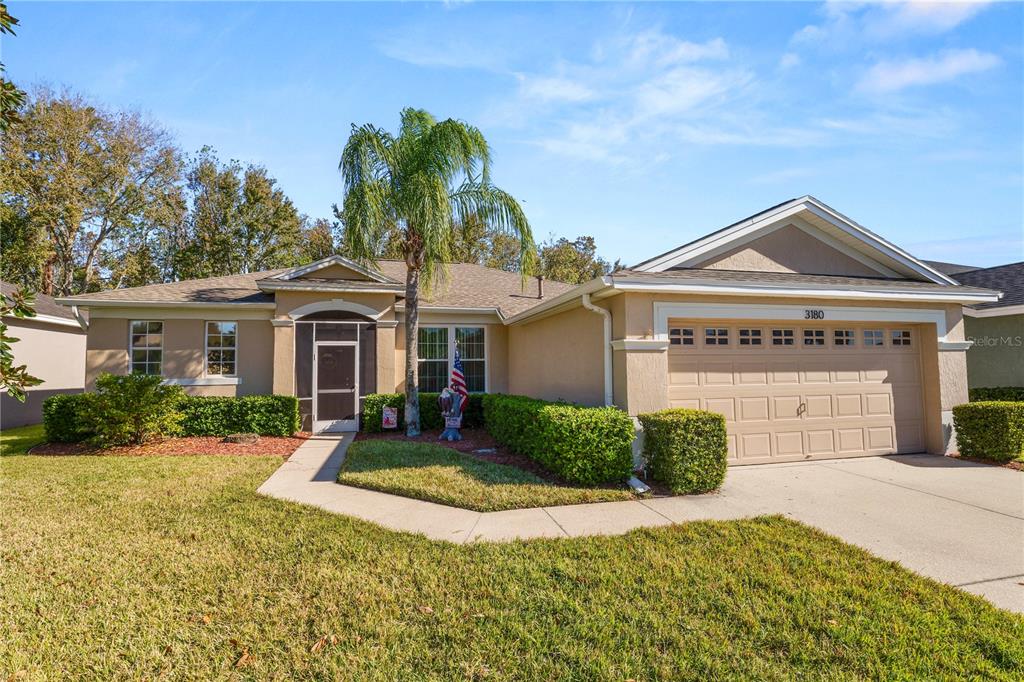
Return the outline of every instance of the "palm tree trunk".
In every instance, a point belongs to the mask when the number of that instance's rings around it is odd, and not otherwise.
[[[420,270],[410,266],[407,271],[405,302],[405,322],[406,344],[405,375],[405,391],[406,397],[405,408],[406,435],[412,437],[420,435],[420,416],[418,394],[418,293]]]

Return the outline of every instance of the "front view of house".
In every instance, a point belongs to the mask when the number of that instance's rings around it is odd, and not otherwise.
[[[418,362],[420,391],[437,391],[445,385],[458,346],[470,391],[510,393],[596,405],[613,404],[633,415],[671,407],[697,407],[726,415],[732,464],[748,464],[911,452],[945,453],[950,441],[950,408],[968,399],[962,306],[997,301],[999,292],[960,284],[812,197],[799,198],[774,207],[625,270],[576,286],[531,280],[525,288],[519,275],[469,264],[452,264],[448,278],[421,300]],[[362,398],[370,393],[404,391],[404,262],[381,260],[373,270],[336,256],[303,267],[108,291],[61,299],[62,304],[89,310],[86,386],[102,372],[158,374],[194,393],[212,395],[287,394],[298,396],[305,430],[357,429]]]

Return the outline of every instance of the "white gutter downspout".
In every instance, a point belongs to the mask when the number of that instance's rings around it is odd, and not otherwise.
[[[591,302],[590,294],[582,294],[581,303],[584,308],[592,312],[600,314],[603,318],[603,352],[604,374],[604,402],[606,406],[613,406],[613,368],[611,340],[612,332],[611,312]]]
[[[72,305],[71,308],[72,313],[81,328],[83,332],[88,332],[88,325],[80,311],[78,305]]]

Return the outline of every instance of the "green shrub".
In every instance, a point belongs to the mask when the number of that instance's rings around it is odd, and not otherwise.
[[[985,401],[962,404],[953,408],[954,425],[959,452],[962,456],[988,459],[998,461],[1009,461],[1024,455],[1024,402],[998,401]]]
[[[644,430],[644,444],[643,449],[648,471],[654,480],[664,484],[677,494],[691,494],[708,492],[719,488],[724,480],[727,467],[727,443],[725,419],[723,415],[705,411],[689,409],[668,409],[662,411],[638,415]]]
[[[631,445],[635,435],[632,421],[624,412],[612,407],[584,407],[563,403],[553,403],[520,396],[489,394],[483,397],[484,420],[488,431],[498,442],[507,446],[515,452],[528,456],[567,481],[587,485],[626,481],[632,471],[632,454]]]
[[[163,385],[161,376],[147,375],[123,375],[103,374],[96,381],[96,391],[84,404],[82,423],[93,431],[90,440],[100,446],[126,445],[142,443],[155,437],[178,435],[183,414],[177,409],[184,396],[181,386]]]
[[[91,400],[92,394],[84,393],[76,394],[60,394],[49,397],[43,403],[43,423],[47,441],[52,442],[80,442],[89,438],[94,434],[93,430],[88,426],[84,418],[87,402]]]
[[[178,409],[184,414],[182,425],[184,436],[224,436],[236,433],[252,433],[271,436],[290,436],[300,429],[298,399],[293,396],[271,395],[253,395],[236,397],[185,396]]]
[[[384,406],[398,408],[398,421],[400,429],[404,429],[404,410],[405,396],[401,393],[389,393],[387,394],[371,394],[364,397],[361,430],[365,432],[374,433],[382,431],[382,417]],[[423,392],[419,394],[420,400],[420,424],[422,430],[436,430],[445,428],[438,404],[438,392]],[[483,394],[471,394],[463,415],[463,427],[468,428],[479,428],[484,424],[482,402]]]
[[[983,387],[981,388],[974,388],[969,390],[969,400],[972,402],[989,401],[1001,401],[1024,402],[1024,387]]]

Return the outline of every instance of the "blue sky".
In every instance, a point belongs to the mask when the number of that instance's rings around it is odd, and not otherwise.
[[[496,181],[522,201],[538,238],[593,234],[605,259],[634,263],[788,198],[811,194],[923,258],[989,265],[1024,259],[1024,6],[1016,3],[884,3],[467,4],[11,3],[10,10],[23,22],[16,38],[4,38],[1,55],[16,83],[68,86],[108,105],[141,109],[173,131],[186,152],[211,144],[223,158],[265,164],[304,213],[323,218],[342,197],[336,163],[351,123],[371,122],[394,130],[402,106],[424,107],[439,117],[460,117],[482,128],[494,149]]]

